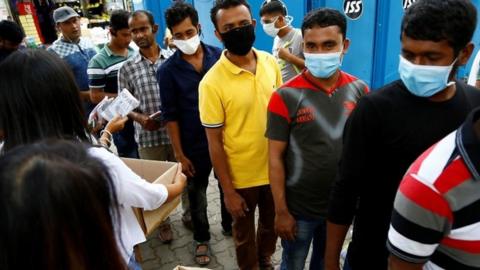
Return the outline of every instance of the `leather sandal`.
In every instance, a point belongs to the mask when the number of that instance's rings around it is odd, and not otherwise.
[[[200,242],[194,241],[193,244],[193,249],[194,259],[197,264],[201,266],[204,266],[209,264],[211,260],[210,255],[211,257],[211,250],[210,245],[208,241]],[[199,251],[199,247],[205,247],[206,249],[202,251]],[[207,259],[205,261],[205,258],[209,258]],[[201,259],[203,258],[204,260]]]
[[[164,243],[170,243],[173,239],[173,234],[170,223],[165,223],[161,225],[160,225],[158,229],[159,233],[158,234],[158,238]]]

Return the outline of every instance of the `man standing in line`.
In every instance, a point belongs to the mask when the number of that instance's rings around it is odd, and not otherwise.
[[[264,1],[260,10],[260,15],[263,28],[266,34],[274,38],[272,53],[276,57],[282,73],[282,78],[285,83],[300,73],[305,67],[305,62],[303,53],[302,36],[300,29],[293,28],[291,25],[293,18],[287,14],[287,6],[280,0],[268,0]]]
[[[353,239],[349,246],[345,263],[347,269],[387,269],[388,251],[386,247],[387,237],[395,194],[401,180],[410,165],[423,151],[460,126],[470,111],[480,104],[480,91],[454,79],[459,66],[465,65],[471,55],[474,46],[471,41],[477,22],[477,12],[475,6],[468,0],[423,0],[416,2],[405,11],[401,28],[401,49],[399,71],[401,79],[385,86],[360,100],[348,121],[345,129],[343,150],[338,177],[333,187],[328,216],[327,231],[327,244],[325,256],[326,268],[330,270],[339,269],[339,257],[347,231],[354,217]]]
[[[19,49],[21,44],[25,37],[23,30],[19,25],[12,21],[6,20],[2,20],[0,23],[0,63],[8,56],[12,53]]]
[[[54,11],[53,16],[55,22],[62,35],[59,39],[54,42],[47,50],[55,53],[65,60],[70,67],[80,91],[80,96],[84,105],[85,113],[87,117],[94,106],[90,101],[89,81],[88,80],[87,70],[89,62],[97,53],[96,48],[92,41],[81,36],[81,31],[80,16],[71,8],[67,6],[58,8]]]
[[[158,30],[158,26],[155,22],[153,16],[150,12],[143,10],[139,10],[132,13],[129,20],[129,26],[133,40],[139,48],[139,53],[133,57],[124,62],[118,73],[118,90],[127,89],[140,101],[139,107],[128,115],[134,122],[135,134],[135,139],[138,145],[138,151],[140,159],[175,161],[174,155],[166,129],[162,125],[160,117],[158,113],[161,107],[159,86],[156,77],[156,73],[158,69],[170,55],[157,44],[155,37]],[[159,227],[159,238],[163,243],[171,243],[173,236],[169,219]]]
[[[273,269],[271,257],[274,252],[277,237],[274,231],[274,206],[268,178],[268,167],[267,140],[264,136],[266,124],[267,106],[272,92],[282,84],[281,73],[274,57],[269,54],[252,48],[255,38],[255,22],[252,18],[250,7],[245,0],[217,0],[211,11],[211,19],[215,28],[215,34],[226,48],[219,60],[204,77],[200,84],[199,95],[199,107],[201,121],[206,130],[210,154],[215,172],[218,176],[225,195],[225,205],[234,218],[233,235],[236,248],[237,262],[241,270]],[[258,204],[259,218],[257,234],[255,228],[255,210]]]
[[[454,269],[480,269],[480,218],[478,214],[480,210],[480,112],[478,108],[472,112],[463,125],[426,151],[413,163],[400,185],[395,200],[387,246],[391,254],[389,258],[389,270]]]
[[[92,103],[96,104],[102,101],[105,96],[112,97],[116,97],[119,90],[123,90],[118,88],[118,71],[125,61],[134,55],[135,51],[129,46],[132,38],[128,23],[130,12],[123,10],[116,10],[111,13],[109,29],[111,40],[90,60],[87,72],[89,77],[90,97]],[[134,138],[134,133],[133,122],[130,118],[126,123],[124,129],[114,134],[113,137],[119,156],[133,158],[138,158],[137,145]]]
[[[210,236],[207,212],[207,201],[206,190],[208,186],[209,177],[212,167],[208,150],[208,144],[204,129],[201,123],[198,107],[198,90],[199,84],[207,71],[214,65],[221,55],[221,49],[206,44],[200,41],[201,26],[198,21],[198,12],[189,4],[180,2],[175,4],[165,12],[165,19],[172,36],[172,41],[177,50],[160,68],[157,73],[157,79],[160,85],[160,92],[162,107],[162,116],[167,128],[172,144],[176,160],[181,163],[184,174],[188,176],[188,190],[194,242],[194,258],[197,264],[206,266],[210,261],[210,248],[209,244]],[[231,230],[231,224],[224,224],[228,227],[223,230]]]
[[[279,88],[272,96],[270,100],[266,135],[269,139],[269,170],[271,187],[275,204],[275,228],[282,241],[283,252],[281,270],[303,270],[310,247],[313,239],[313,247],[310,265],[310,270],[321,270],[324,266],[324,256],[326,236],[326,217],[330,188],[337,174],[337,167],[341,152],[343,128],[348,117],[359,99],[368,92],[368,87],[360,80],[340,70],[341,63],[350,43],[346,36],[347,22],[345,16],[333,9],[317,9],[309,13],[304,19],[302,26],[306,64],[306,70]]]

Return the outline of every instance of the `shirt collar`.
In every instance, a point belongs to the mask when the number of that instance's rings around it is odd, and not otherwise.
[[[83,39],[82,37],[79,37],[79,39],[77,43],[71,42],[71,41],[66,39],[62,36],[61,35],[60,39],[62,42],[70,44],[79,45],[82,43]]]
[[[115,55],[111,49],[110,49],[108,45],[110,44],[108,43],[107,42],[104,46],[105,51],[108,56],[111,57],[113,55]],[[129,45],[128,50],[128,56],[129,56],[134,52],[133,47],[132,49]]]
[[[236,75],[240,74],[240,73],[245,71],[245,70],[239,67],[234,64],[225,56],[226,50],[224,50],[221,55],[220,60],[227,69],[232,73]],[[257,64],[258,66],[258,62],[262,60],[259,56],[256,49],[252,48],[253,51],[257,58]]]
[[[480,138],[476,134],[474,130],[474,125],[476,121],[480,120],[480,107],[470,113],[463,125],[459,128],[457,133],[456,140],[456,145],[459,150],[459,152],[469,170],[473,177],[475,181],[480,181],[480,176],[479,172],[480,166]]]
[[[210,59],[213,57],[213,50],[203,42],[200,42],[200,46],[202,46],[204,55],[203,58],[203,60]],[[176,63],[181,62],[183,61],[182,57],[182,53],[178,48],[173,54],[171,57]],[[203,65],[205,66],[206,63],[204,61]]]
[[[170,56],[167,51],[168,50],[163,49],[159,46],[157,45],[160,51],[159,55],[159,59],[165,59],[169,57]],[[142,55],[140,51],[139,50],[134,59],[134,62],[137,64],[143,60],[148,61],[150,61]]]

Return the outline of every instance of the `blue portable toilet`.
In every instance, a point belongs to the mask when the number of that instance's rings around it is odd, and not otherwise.
[[[374,1],[362,0],[307,0],[307,6],[309,10],[320,7],[329,7],[337,9],[347,16],[348,20],[347,33],[347,37],[351,39],[351,45],[348,53],[343,63],[343,69],[365,81],[372,89],[376,89],[386,84],[399,78],[398,71],[399,56],[401,44],[400,39],[400,33],[401,21],[403,17],[404,9],[416,0],[396,0],[388,1],[378,0]],[[467,66],[459,69],[458,78],[464,78],[472,65],[473,57],[478,50],[477,47]],[[478,28],[473,39],[475,46],[479,45],[480,37]],[[480,0],[472,0],[478,11],[480,4]],[[361,11],[359,15],[354,12],[360,6]]]

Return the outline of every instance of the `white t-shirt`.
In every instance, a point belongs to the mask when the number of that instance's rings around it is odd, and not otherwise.
[[[277,58],[277,61],[281,70],[283,82],[285,83],[297,75],[301,72],[296,66],[291,63],[279,58],[278,53],[279,48],[287,48],[291,54],[304,59],[303,50],[303,39],[302,34],[300,29],[294,28],[282,38],[275,36],[272,50],[272,54]]]
[[[134,246],[138,244],[146,241],[145,235],[140,226],[133,211],[132,207],[144,208],[146,210],[152,210],[158,208],[167,200],[168,192],[165,186],[161,184],[152,184],[143,179],[132,171],[121,159],[105,149],[100,147],[91,147],[88,151],[91,156],[102,161],[108,169],[111,176],[116,190],[119,205],[120,224],[120,228],[115,228],[118,245],[124,259],[128,263],[133,251]],[[121,239],[118,239],[118,230],[120,230],[120,235]]]

